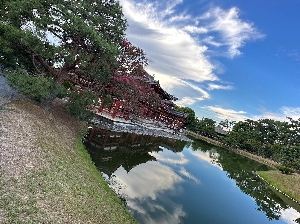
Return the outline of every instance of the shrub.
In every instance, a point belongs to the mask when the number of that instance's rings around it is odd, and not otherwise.
[[[98,100],[97,96],[89,92],[85,91],[81,92],[72,92],[70,95],[69,100],[67,103],[66,108],[69,114],[78,118],[83,121],[88,121],[93,118],[94,114],[91,109],[93,105],[97,104]]]
[[[294,173],[294,170],[288,167],[284,166],[278,166],[277,168],[284,174],[289,174]]]
[[[61,97],[65,97],[67,94],[67,89],[63,86],[58,84],[52,79],[47,77],[41,76],[36,76],[29,74],[27,71],[20,69],[16,70],[6,72],[8,84],[19,92],[23,95],[43,104],[46,103],[51,103],[53,99],[57,97],[57,96]]]

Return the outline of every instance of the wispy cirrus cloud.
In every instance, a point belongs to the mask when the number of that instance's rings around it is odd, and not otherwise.
[[[233,86],[229,85],[221,85],[210,83],[208,85],[208,90],[220,89],[223,90],[232,90],[233,88]]]
[[[253,120],[264,119],[266,118],[280,121],[285,121],[289,120],[286,118],[289,117],[295,120],[298,120],[300,117],[300,107],[289,107],[283,106],[285,107],[281,107],[277,112],[270,111],[264,108],[261,109],[261,115],[257,115],[253,116]]]
[[[209,43],[218,47],[221,46],[227,46],[226,54],[232,58],[241,54],[242,54],[241,49],[246,43],[248,41],[260,39],[266,36],[262,34],[254,27],[254,24],[250,22],[246,22],[239,18],[240,11],[237,7],[233,7],[228,10],[225,10],[219,7],[215,7],[208,11],[203,18],[203,22],[208,23],[206,27],[211,32],[217,32],[218,34],[214,37],[206,38],[206,43]],[[218,41],[213,41],[215,39]]]
[[[295,61],[299,62],[300,60],[300,54],[298,50],[294,50],[288,53],[288,57],[290,57],[294,59]]]
[[[184,25],[183,30],[189,33],[197,34],[206,33],[208,32],[207,28],[203,27],[199,27],[191,25],[186,25],[188,26],[185,26]]]
[[[235,7],[226,10],[219,7],[212,7],[208,11],[198,15],[194,15],[186,9],[182,8],[184,0],[168,0],[154,1],[146,0],[141,3],[135,0],[120,0],[125,15],[128,20],[129,26],[127,32],[128,39],[133,43],[146,51],[149,64],[147,71],[151,74],[155,74],[156,78],[160,80],[163,88],[167,88],[168,92],[175,95],[184,102],[196,102],[200,100],[210,99],[209,91],[217,89],[228,90],[234,87],[217,85],[212,82],[221,81],[217,74],[220,71],[224,70],[221,63],[212,58],[212,55],[218,55],[232,58],[241,54],[241,48],[245,45],[247,41],[258,39],[264,37],[256,29],[252,23],[243,21],[240,17],[239,9]],[[200,83],[209,82],[208,88],[204,89]],[[178,86],[181,91],[179,94]]]
[[[230,109],[225,109],[221,107],[215,106],[207,106],[204,108],[210,111],[215,113],[217,117],[221,120],[227,120],[225,119],[232,121],[242,121],[247,119],[250,118],[246,116],[247,112],[243,111],[237,111]]]
[[[196,84],[191,83],[190,81],[186,81],[178,78],[165,75],[159,74],[159,81],[166,91],[171,93],[173,94],[181,100],[177,101],[176,100],[176,104],[180,106],[186,106],[191,105],[198,101],[206,100],[210,99],[210,97],[209,93],[205,89],[200,87]]]
[[[278,121],[288,121],[287,117],[291,117],[292,119],[296,120],[300,119],[300,107],[282,107],[276,112],[271,111],[264,108],[260,109],[260,114],[258,115],[250,115],[246,113],[248,112],[242,111],[238,111],[231,109],[227,109],[217,106],[207,106],[203,108],[214,113],[218,119],[223,120],[227,119],[231,121],[243,121],[247,119],[255,120],[264,119],[270,119]]]

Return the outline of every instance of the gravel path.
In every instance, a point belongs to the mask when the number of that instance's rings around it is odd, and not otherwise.
[[[30,170],[37,167],[41,166],[41,162],[37,161],[42,161],[41,152],[37,147],[37,135],[36,131],[31,124],[31,122],[34,118],[30,113],[26,113],[26,111],[21,111],[13,104],[9,105],[11,106],[5,108],[0,114],[0,134],[1,132],[0,141],[0,170],[1,174],[8,178],[12,178],[17,179],[20,175],[24,175]]]
[[[15,107],[11,106],[5,110],[0,110],[0,170],[0,174],[8,177],[12,177],[18,180],[18,176],[24,173],[27,169],[30,169],[35,166],[32,163],[32,158],[38,156],[32,154],[36,139],[35,135],[34,135],[32,130],[29,130],[31,127],[28,121],[31,120],[27,118],[28,114],[22,114],[17,112]],[[10,88],[5,78],[0,73],[0,109],[4,106],[3,105],[9,102],[13,99],[20,98],[20,95],[16,93],[16,91]],[[25,134],[20,135],[21,132]],[[20,132],[19,129],[23,130]],[[22,150],[18,149],[22,148]]]

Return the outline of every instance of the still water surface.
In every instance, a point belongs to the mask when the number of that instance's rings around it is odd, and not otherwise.
[[[192,143],[183,142],[170,139],[157,138],[149,136],[134,135],[126,133],[118,133],[102,130],[98,130],[86,137],[91,141],[86,143],[86,147],[99,170],[110,186],[122,199],[133,216],[142,224],[153,223],[207,223],[211,224],[216,223],[250,224],[257,223],[261,224],[266,223],[300,223],[299,207],[290,207],[287,203],[287,199],[269,187],[255,175],[255,170],[268,170],[268,167],[224,149],[196,140]]]

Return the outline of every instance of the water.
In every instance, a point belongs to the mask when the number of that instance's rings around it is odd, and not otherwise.
[[[109,184],[125,203],[128,209],[140,223],[244,223],[296,223],[296,219],[300,218],[300,213],[287,204],[287,199],[269,187],[255,175],[255,170],[268,170],[268,167],[224,149],[197,140],[192,143],[181,142],[175,140],[135,135],[98,130],[88,137],[92,141],[85,144],[99,170]]]

